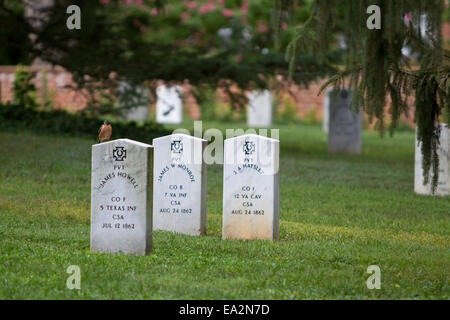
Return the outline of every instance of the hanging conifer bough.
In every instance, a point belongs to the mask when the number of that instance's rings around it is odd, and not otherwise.
[[[338,34],[345,35],[346,58],[343,68],[326,82],[320,91],[331,84],[338,88],[346,85],[354,91],[352,107],[357,108],[362,107],[371,121],[375,119],[381,134],[386,130],[385,121],[386,114],[390,114],[390,124],[388,128],[392,135],[401,114],[407,114],[409,110],[407,101],[414,99],[414,120],[417,126],[417,134],[423,157],[424,184],[428,183],[432,172],[431,185],[434,194],[438,182],[439,162],[437,151],[439,145],[440,131],[437,123],[442,120],[448,123],[450,118],[449,100],[450,96],[450,53],[442,47],[441,27],[445,1],[437,0],[350,0],[346,1],[334,0],[313,0],[312,5],[312,15],[308,22],[299,28],[297,34],[288,47],[286,55],[293,65],[295,54],[311,51],[324,60],[333,41],[332,36]],[[279,10],[288,10],[296,5],[294,1],[276,0],[275,8]],[[405,49],[409,52],[408,56],[404,55]]]

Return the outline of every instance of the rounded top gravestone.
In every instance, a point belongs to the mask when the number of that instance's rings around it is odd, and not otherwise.
[[[223,200],[223,227],[222,234],[224,239],[265,239],[274,240],[278,239],[279,199],[279,140],[251,134],[225,140],[224,155]]]
[[[155,149],[154,184],[154,219],[153,226],[155,230],[163,230],[195,235],[206,234],[206,165],[203,160],[203,152],[207,144],[207,140],[183,134],[173,134],[168,136],[157,138],[152,141]]]
[[[156,110],[156,120],[158,123],[169,124],[178,124],[182,122],[182,107],[181,92],[182,88],[178,85],[172,86],[165,85],[157,86],[156,93],[157,97]]]
[[[272,93],[268,90],[253,90],[246,95],[249,101],[247,109],[247,122],[248,126],[253,127],[270,127],[272,124],[272,113],[273,97]]]
[[[362,119],[362,112],[361,110],[357,113],[350,108],[352,93],[345,89],[337,92],[333,91],[330,94],[329,126],[328,139],[328,149],[329,153],[357,154],[361,154],[361,141]]]
[[[141,254],[148,254],[151,250],[152,220],[152,199],[153,147],[147,144],[127,139],[120,139],[92,146],[91,210],[91,251],[106,252],[117,252]]]

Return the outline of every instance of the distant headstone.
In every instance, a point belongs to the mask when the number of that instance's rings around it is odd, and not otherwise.
[[[156,122],[164,124],[178,124],[182,122],[182,109],[181,90],[181,86],[172,86],[162,85],[157,87],[156,92],[157,97],[156,110]]]
[[[330,92],[330,111],[328,139],[328,153],[357,154],[361,153],[362,110],[356,113],[350,108],[351,96],[351,92],[344,89],[337,93]]]
[[[329,89],[325,91],[324,98],[323,107],[322,118],[322,130],[326,133],[328,134],[329,126],[329,120],[330,114],[329,116],[330,104],[330,94],[332,91],[332,89]]]
[[[171,231],[193,235],[206,234],[206,165],[203,160],[203,151],[207,144],[206,140],[183,134],[174,134],[154,139],[153,144],[155,152],[154,179],[154,199],[153,210],[154,214],[153,229]]]
[[[222,235],[224,239],[265,239],[278,240],[279,202],[279,140],[251,134],[225,140],[224,149],[223,209],[223,226]]]
[[[441,124],[441,129],[440,144],[438,148],[439,166],[439,177],[435,195],[450,195],[450,128],[445,124]],[[416,131],[415,150],[415,178],[414,189],[416,193],[420,194],[431,195],[431,181],[433,174],[431,169],[430,171],[430,181],[425,185],[423,184],[424,180],[423,175],[422,159],[421,146],[417,139],[417,133]]]
[[[221,43],[225,46],[229,46],[231,43],[231,37],[233,33],[233,29],[229,27],[225,27],[227,28],[222,28],[218,29],[217,33],[218,35],[221,39]]]
[[[270,127],[272,124],[272,110],[273,98],[272,93],[268,90],[253,90],[247,95],[249,102],[247,109],[247,125],[250,127]]]
[[[147,121],[149,116],[149,102],[150,104],[149,95],[149,89],[142,85],[134,86],[130,83],[126,81],[121,81],[118,85],[117,92],[119,107],[126,108],[122,112],[123,116],[128,120],[137,121]]]
[[[152,200],[153,192],[152,188],[153,170],[153,146],[127,139],[119,139],[108,142],[93,145],[92,150],[91,208],[91,251],[111,253],[115,252],[132,253],[142,255],[151,252],[152,238]]]

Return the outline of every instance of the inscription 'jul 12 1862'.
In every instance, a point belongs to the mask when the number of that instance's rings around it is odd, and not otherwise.
[[[151,249],[151,236],[152,166],[153,148],[149,145],[126,139],[122,139],[104,143],[93,145],[92,162],[91,229],[91,250],[102,252],[118,252],[142,254],[147,254]]]

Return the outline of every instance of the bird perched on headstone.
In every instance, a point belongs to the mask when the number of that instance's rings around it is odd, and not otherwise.
[[[100,128],[98,134],[98,143],[101,143],[107,140],[109,140],[112,134],[112,127],[108,120],[105,120],[103,124]]]

